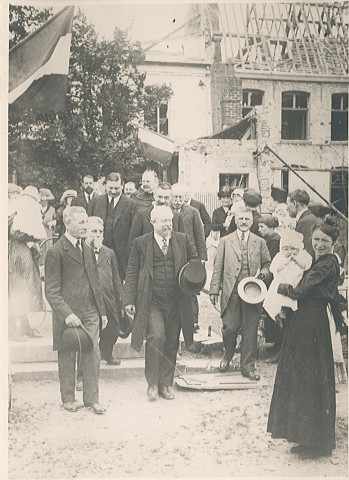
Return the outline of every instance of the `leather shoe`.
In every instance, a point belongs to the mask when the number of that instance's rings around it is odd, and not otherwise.
[[[302,457],[303,458],[315,459],[324,456],[330,456],[332,455],[332,451],[327,449],[323,450],[324,449],[318,449],[301,445],[297,445],[292,447],[291,446],[290,453],[292,454],[296,454]]]
[[[147,393],[148,398],[150,401],[154,401],[158,399],[158,391],[157,386],[148,386]]]
[[[77,381],[76,384],[76,391],[83,391],[83,382],[81,381]]]
[[[65,409],[66,410],[70,412],[76,412],[78,411],[78,407],[76,403],[77,402],[67,402],[62,404]]]
[[[175,397],[170,387],[159,387],[159,395],[163,398],[167,400],[171,400],[175,399]]]
[[[112,357],[111,358],[106,360],[107,364],[110,365],[120,365],[121,363],[121,361],[119,359]]]
[[[224,372],[228,370],[229,369],[230,361],[226,360],[228,359],[222,358],[220,362],[219,369],[222,372]]]
[[[89,404],[85,404],[85,405],[87,408],[91,408],[94,413],[97,414],[103,414],[107,411],[106,410],[103,406],[98,403],[93,403]]]
[[[256,381],[260,380],[260,375],[254,371],[249,371],[247,372],[242,372],[242,376],[249,378],[251,380]]]

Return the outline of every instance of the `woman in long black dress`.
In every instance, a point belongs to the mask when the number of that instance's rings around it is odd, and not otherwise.
[[[339,266],[337,258],[332,252],[333,246],[340,232],[332,218],[328,218],[318,225],[313,226],[312,243],[315,253],[315,259],[312,266],[304,275],[297,287],[284,284],[279,286],[278,292],[298,301],[298,310],[290,315],[286,323],[270,409],[267,430],[272,433],[272,438],[284,438],[298,445],[291,448],[291,452],[308,457],[317,457],[323,455],[330,455],[335,446],[335,429],[336,409],[334,367],[329,322],[327,314],[327,305],[330,304],[338,329],[341,321],[338,293]]]

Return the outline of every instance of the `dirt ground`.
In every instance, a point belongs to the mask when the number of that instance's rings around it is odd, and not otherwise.
[[[146,400],[146,381],[142,378],[130,378],[122,381],[100,380],[100,401],[108,408],[105,416],[97,416],[84,407],[76,413],[67,413],[60,404],[59,386],[57,381],[26,381],[13,383],[13,406],[9,416],[9,479],[67,478],[169,478],[173,477],[190,478],[253,476],[279,477],[326,476],[347,477],[347,385],[339,386],[337,396],[337,447],[331,458],[324,458],[316,460],[303,460],[289,453],[291,445],[287,441],[271,439],[265,431],[276,366],[259,361],[259,371],[269,384],[261,389],[207,392],[175,389],[176,400],[172,401],[159,400],[153,403]],[[200,298],[202,322],[202,329],[210,323],[215,331],[219,332],[219,316],[207,302],[207,298]],[[82,393],[78,392],[78,401],[82,403]],[[207,360],[215,363],[219,356]]]

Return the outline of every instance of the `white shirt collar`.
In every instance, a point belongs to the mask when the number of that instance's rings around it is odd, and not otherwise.
[[[90,197],[92,200],[93,193],[90,194],[90,195],[85,192],[84,193],[84,194],[86,201],[89,201]]]
[[[306,206],[304,209],[300,210],[297,214],[295,218],[296,218],[296,222],[297,224],[301,216],[304,212],[308,210],[308,209]]]
[[[120,195],[116,197],[111,197],[108,193],[108,202],[109,204],[112,199],[113,201],[114,208],[117,205],[120,199],[121,195]]]
[[[236,231],[240,242],[241,240],[242,233],[244,233],[245,242],[246,241],[248,240],[250,231],[248,229],[246,232],[242,232],[238,229]]]
[[[64,234],[66,237],[75,248],[79,239],[72,236],[67,232],[64,233]]]
[[[163,246],[163,239],[165,238],[159,235],[154,231],[154,237],[161,250],[162,250]],[[169,243],[170,237],[165,239],[167,243],[167,248],[169,245]]]

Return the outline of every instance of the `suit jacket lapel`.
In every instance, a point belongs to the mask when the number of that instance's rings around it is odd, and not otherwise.
[[[149,234],[143,241],[141,248],[142,251],[145,257],[145,263],[147,267],[152,278],[153,278],[153,260],[154,256],[153,247],[153,242],[154,236],[153,234]]]
[[[115,208],[113,222],[113,227],[114,227],[120,218],[123,212],[125,206],[124,203],[124,197],[122,193],[116,207]]]
[[[172,232],[171,238],[171,242],[173,255],[174,260],[175,272],[176,276],[177,276],[182,265],[182,252],[179,245],[176,235]]]
[[[181,212],[180,212],[182,216],[182,218],[186,216],[188,214],[189,210],[190,209],[186,206],[188,205],[183,205],[181,209]]]
[[[100,265],[103,261],[105,258],[106,254],[104,249],[102,248],[101,248],[98,255],[98,260],[97,265]]]
[[[256,246],[256,239],[250,232],[248,242],[248,258],[251,259],[252,257],[253,252]]]
[[[64,249],[71,258],[77,262],[82,265],[84,265],[83,256],[82,257],[82,252],[75,248],[69,240],[63,235],[62,237],[63,247]]]
[[[238,258],[241,259],[241,250],[238,236],[236,232],[237,231],[235,231],[232,236],[231,239],[232,246]]]

